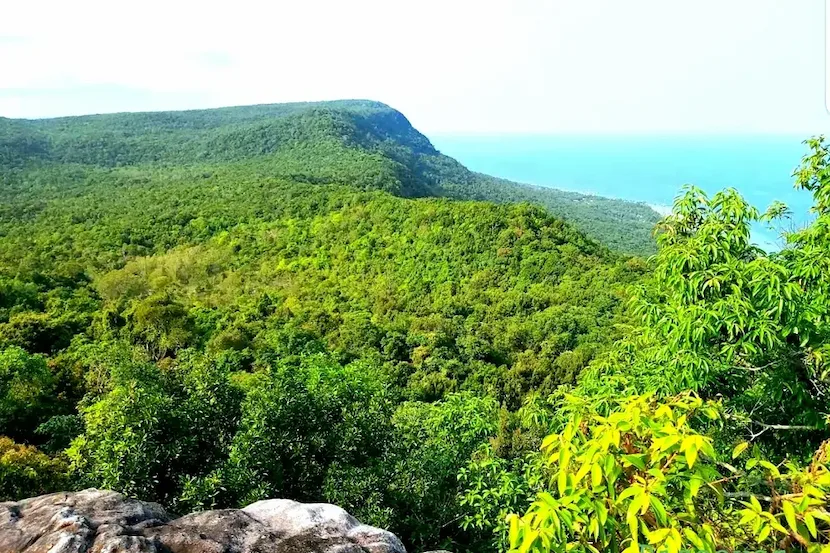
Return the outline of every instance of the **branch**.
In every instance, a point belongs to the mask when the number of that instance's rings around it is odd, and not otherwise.
[[[755,421],[751,421],[752,423],[760,426],[766,430],[781,430],[804,431],[808,431],[823,430],[823,428],[814,426],[804,425],[791,425],[771,424],[767,424]]]
[[[776,362],[771,362],[761,366],[756,367],[752,366],[741,366],[736,365],[732,367],[735,369],[751,372],[760,372],[774,365]]]
[[[760,426],[761,430],[757,432],[753,432],[749,441],[753,441],[759,437],[765,432],[769,430],[794,431],[813,431],[824,430],[824,428],[820,427],[805,425],[793,425],[771,424],[762,423],[757,421],[749,421],[753,424]]]
[[[768,502],[772,502],[773,498],[769,496],[761,495],[754,494],[750,492],[724,492],[724,496],[731,499],[741,499],[754,497],[759,500],[762,500]]]
[[[441,526],[441,528],[443,528],[457,521],[463,517],[464,515],[465,514],[461,514],[448,521]]]

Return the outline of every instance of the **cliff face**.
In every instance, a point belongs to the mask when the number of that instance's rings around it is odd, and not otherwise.
[[[113,553],[120,552],[155,553],[407,553],[401,542],[393,533],[362,524],[341,508],[328,504],[305,504],[283,499],[264,500],[243,508],[200,512],[174,519],[160,505],[133,500],[113,491],[90,489],[79,492],[57,493],[14,502],[0,503],[0,553]]]

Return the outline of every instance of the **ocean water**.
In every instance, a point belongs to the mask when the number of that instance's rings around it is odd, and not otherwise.
[[[752,204],[763,211],[774,200],[780,200],[789,206],[793,216],[774,228],[758,225],[753,230],[753,239],[766,250],[781,247],[780,232],[802,227],[809,222],[812,199],[808,192],[794,190],[792,174],[807,150],[801,141],[808,137],[778,136],[525,136],[517,135],[487,136],[437,135],[429,138],[440,151],[457,159],[472,170],[516,181],[573,191],[648,203],[661,212],[668,210],[684,184],[693,184],[711,194],[728,187],[734,187]]]

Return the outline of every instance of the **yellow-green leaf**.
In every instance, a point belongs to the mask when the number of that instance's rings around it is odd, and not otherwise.
[[[608,511],[606,507],[599,501],[595,501],[595,509],[597,513],[600,523],[603,527],[606,524],[608,516]]]
[[[575,485],[578,485],[581,480],[586,476],[594,465],[589,462],[585,462],[580,468],[577,472],[575,476]]]
[[[645,502],[644,498],[644,494],[639,494],[633,499],[629,505],[627,512],[627,518],[630,522],[631,519],[636,519],[639,513],[640,508]]]
[[[702,550],[704,546],[703,540],[690,528],[687,527],[683,529],[684,534],[689,542],[693,545],[699,550]]]
[[[516,548],[518,544],[519,528],[519,519],[517,515],[513,514],[508,515],[509,529],[509,541],[511,545],[511,548]]]
[[[533,544],[536,540],[538,536],[538,531],[530,531],[524,538],[521,545],[518,550],[518,553],[527,553]]]
[[[780,477],[780,471],[775,465],[770,462],[762,459],[759,463],[762,467],[766,468],[775,478]]]
[[[617,501],[618,503],[622,501],[627,498],[635,496],[642,493],[642,487],[638,485],[634,485],[627,488],[618,496]]]
[[[641,553],[639,547],[638,543],[634,542],[633,542],[621,553]]]
[[[809,512],[803,513],[803,520],[813,538],[816,538],[817,534],[817,530],[814,518]]]
[[[648,537],[648,542],[651,544],[655,544],[663,542],[668,536],[671,531],[669,527],[651,532]]]
[[[744,441],[744,442],[738,444],[733,450],[732,455],[732,459],[735,459],[749,447],[749,442]]]
[[[685,450],[684,454],[689,468],[693,467],[697,459],[698,455],[698,448],[694,445]]]
[[[786,519],[789,526],[793,532],[798,532],[797,521],[793,504],[789,501],[784,501],[782,504],[782,508]]]
[[[591,467],[591,477],[592,487],[597,487],[601,485],[602,481],[602,470],[598,464],[593,464]]]

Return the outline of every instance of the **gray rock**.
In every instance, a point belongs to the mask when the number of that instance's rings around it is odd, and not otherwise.
[[[0,553],[287,553],[407,553],[401,541],[390,532],[362,524],[343,509],[329,504],[305,504],[283,499],[259,501],[241,510],[232,509],[198,512],[173,520],[160,505],[129,499],[116,492],[91,489],[79,492],[50,494],[17,502],[0,503]]]

